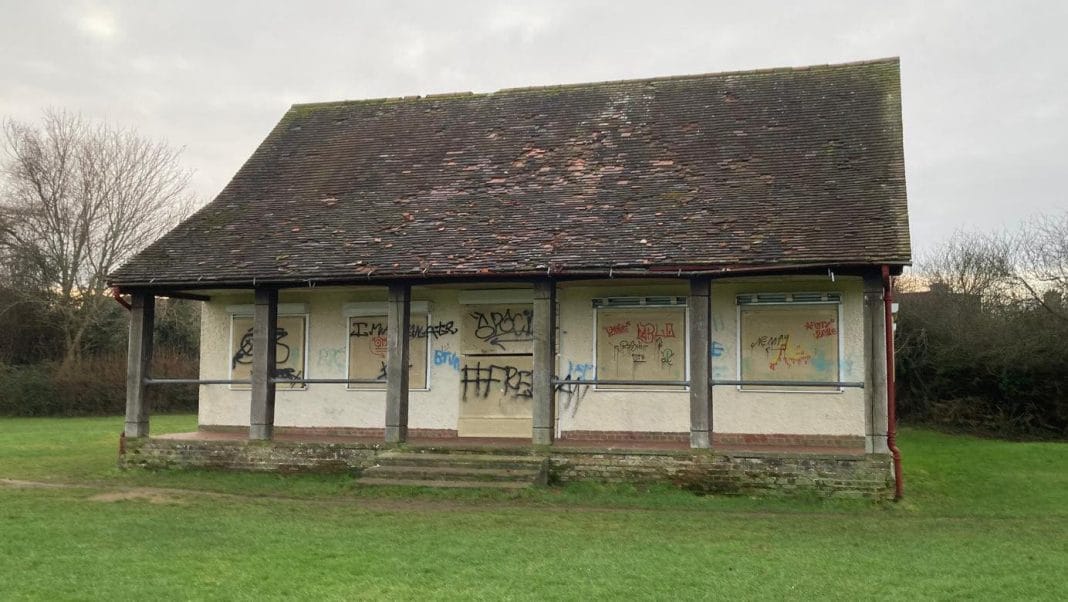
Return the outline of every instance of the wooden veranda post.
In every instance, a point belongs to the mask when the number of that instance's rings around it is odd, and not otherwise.
[[[385,440],[389,443],[399,443],[407,441],[409,397],[410,322],[411,288],[407,283],[391,283],[388,290],[387,309],[387,351],[386,374],[387,384],[385,430]]]
[[[692,448],[707,448],[711,447],[712,421],[712,389],[710,384],[711,366],[710,341],[710,297],[711,279],[698,277],[690,280],[689,309],[689,355],[690,377],[690,442]]]
[[[149,433],[149,413],[145,396],[146,389],[145,380],[149,375],[149,368],[153,352],[153,340],[155,297],[149,293],[134,292],[131,296],[129,341],[128,345],[126,409],[124,431],[125,436],[132,438],[147,437]]]
[[[550,445],[553,441],[555,414],[555,388],[552,382],[555,371],[556,291],[555,281],[546,280],[535,282],[533,302],[533,374],[532,378],[533,406],[532,410],[533,424],[532,441],[534,445]]]
[[[251,405],[249,438],[255,440],[270,440],[273,436],[276,385],[271,380],[274,375],[276,364],[277,318],[278,308],[278,290],[271,288],[257,288],[255,292],[253,335],[253,361],[251,379]]]

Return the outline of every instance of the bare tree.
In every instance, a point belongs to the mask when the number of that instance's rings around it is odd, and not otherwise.
[[[919,268],[933,286],[941,285],[953,292],[981,300],[1003,295],[1012,284],[1015,271],[1013,262],[1014,254],[1014,241],[1006,235],[957,230],[950,238],[921,260]]]
[[[91,122],[76,114],[47,110],[39,126],[13,120],[4,121],[3,195],[0,199],[0,260],[6,259],[7,270],[33,271],[42,289],[54,296],[63,324],[66,361],[81,354],[84,334],[100,314],[100,304],[107,302],[105,277],[129,256],[152,242],[188,213],[192,200],[186,189],[190,173],[179,165],[180,152],[164,143],[143,138],[133,130],[120,128],[105,122]]]
[[[1068,298],[1068,211],[1058,215],[1038,215],[1033,217],[1024,224],[1017,237],[1017,282],[1028,292],[1031,297],[1054,316],[1068,322],[1068,310],[1064,303]]]

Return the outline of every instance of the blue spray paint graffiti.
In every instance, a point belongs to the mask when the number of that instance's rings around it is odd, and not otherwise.
[[[572,418],[577,414],[579,404],[589,389],[589,385],[569,384],[559,384],[556,389],[560,395],[562,411],[570,411]],[[596,375],[595,366],[589,363],[578,363],[568,360],[568,371],[563,380],[581,380],[594,379]]]
[[[716,341],[712,341],[710,348],[710,354],[712,358],[717,358],[723,356],[726,350],[724,346],[720,342]]]
[[[434,356],[433,360],[435,366],[447,365],[456,371],[460,371],[460,357],[456,353],[446,350],[440,349],[438,350],[434,350]]]
[[[568,376],[572,379],[583,380],[594,377],[594,365],[589,363],[578,364],[568,360]]]

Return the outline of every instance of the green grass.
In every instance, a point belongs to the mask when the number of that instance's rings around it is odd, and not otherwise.
[[[603,598],[1060,599],[1068,586],[1068,444],[1002,442],[909,429],[900,436],[905,459],[907,498],[900,504],[698,496],[669,489],[585,486],[511,493],[451,492],[358,488],[346,476],[266,475],[229,473],[120,471],[113,467],[121,419],[0,419],[0,478],[71,484],[77,487],[47,488],[0,487],[0,599],[278,599],[452,599],[457,598],[572,599]],[[154,416],[153,432],[193,429],[192,416]]]

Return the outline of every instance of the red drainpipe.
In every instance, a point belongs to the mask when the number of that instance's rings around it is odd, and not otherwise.
[[[895,482],[895,501],[903,499],[903,479],[901,463],[901,454],[896,442],[896,404],[895,371],[895,352],[892,309],[893,299],[893,281],[888,265],[882,265],[882,275],[884,287],[884,306],[886,349],[887,377],[887,444],[892,456]]]
[[[119,289],[117,288],[111,288],[111,294],[114,299],[128,311],[130,311],[132,307],[131,304],[124,299],[123,298]]]

